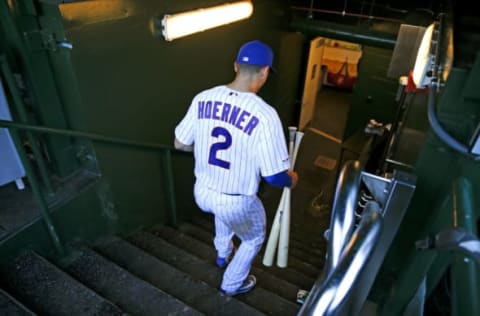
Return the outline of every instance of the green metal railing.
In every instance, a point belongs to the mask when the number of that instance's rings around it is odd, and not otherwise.
[[[41,215],[47,227],[51,239],[58,254],[62,257],[65,253],[64,248],[50,217],[48,206],[42,192],[40,182],[26,153],[19,134],[19,130],[25,131],[29,136],[33,133],[50,134],[86,139],[92,141],[126,146],[162,152],[164,156],[164,164],[166,176],[165,182],[167,191],[168,215],[169,224],[175,227],[177,224],[177,217],[173,173],[171,151],[175,151],[174,147],[155,143],[127,140],[120,138],[79,131],[54,128],[31,125],[10,121],[0,120],[0,127],[8,128],[19,154],[21,160],[25,168],[26,173],[31,185],[33,194],[40,208]]]
[[[480,286],[477,282],[480,271],[480,241],[476,235],[475,210],[473,200],[474,196],[471,182],[466,177],[459,177],[452,184],[451,191],[442,202],[440,207],[433,214],[433,218],[429,222],[429,229],[434,230],[424,239],[420,240],[415,243],[417,251],[409,258],[408,262],[400,272],[396,282],[390,286],[393,290],[380,307],[380,315],[403,315],[404,307],[418,295],[427,296],[433,292],[435,286],[446,274],[450,266],[449,276],[451,289],[451,315],[480,315]],[[426,280],[428,288],[423,292],[418,290]],[[423,301],[425,297],[418,297],[416,301]]]
[[[291,26],[293,29],[311,36],[323,36],[370,46],[382,48],[393,49],[395,45],[397,34],[382,32],[360,28],[354,25],[349,25],[324,21],[309,19],[300,19],[296,18],[291,22]]]
[[[8,64],[4,55],[0,55],[0,73],[5,81],[5,88],[10,92],[13,105],[19,117],[20,122],[24,124],[28,124],[28,117],[25,105],[18,89],[12,72]],[[28,130],[26,133],[27,138],[33,153],[37,160],[37,164],[41,179],[48,193],[51,195],[53,194],[53,188],[49,177],[47,164],[44,159],[35,136]]]

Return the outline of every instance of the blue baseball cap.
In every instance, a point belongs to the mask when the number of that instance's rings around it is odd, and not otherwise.
[[[274,70],[272,67],[273,65],[273,52],[271,48],[266,44],[258,40],[254,40],[243,44],[239,50],[237,57],[236,62],[240,64],[245,64],[261,66],[268,66]]]

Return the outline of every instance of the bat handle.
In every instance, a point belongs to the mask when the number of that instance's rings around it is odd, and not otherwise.
[[[290,159],[292,159],[293,151],[294,151],[295,137],[296,137],[297,127],[293,126],[290,126],[288,127],[289,131],[289,151]]]
[[[295,164],[299,149],[300,145],[304,135],[304,133],[302,132],[297,131],[296,134],[295,140],[295,144],[292,157],[292,169],[293,169]]]
[[[296,126],[290,126],[288,127],[289,131],[289,139],[290,141],[294,141],[295,139],[296,133],[298,129]]]
[[[288,261],[289,244],[290,226],[291,200],[291,189],[286,187],[285,192],[285,199],[282,201],[284,208],[282,215],[280,219],[280,229],[278,245],[277,266],[281,268],[287,267]],[[295,144],[292,156],[292,170],[294,167],[301,141],[305,133],[299,131],[295,131]]]

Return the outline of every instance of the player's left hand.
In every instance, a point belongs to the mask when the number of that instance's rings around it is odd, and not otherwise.
[[[292,170],[288,170],[287,172],[290,177],[291,177],[292,181],[292,186],[291,184],[290,188],[294,188],[297,185],[298,181],[298,176],[297,172],[296,172]]]

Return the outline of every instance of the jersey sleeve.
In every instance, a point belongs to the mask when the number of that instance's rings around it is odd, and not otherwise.
[[[187,112],[183,118],[178,124],[175,129],[175,137],[182,143],[186,145],[192,145],[194,141],[194,128],[196,116],[196,107],[194,106],[195,102],[192,102]]]
[[[274,113],[268,123],[263,126],[262,127],[261,139],[259,141],[258,156],[260,167],[260,172],[262,177],[268,177],[289,169],[291,164],[287,149],[286,140],[282,125],[277,113],[273,112]]]

